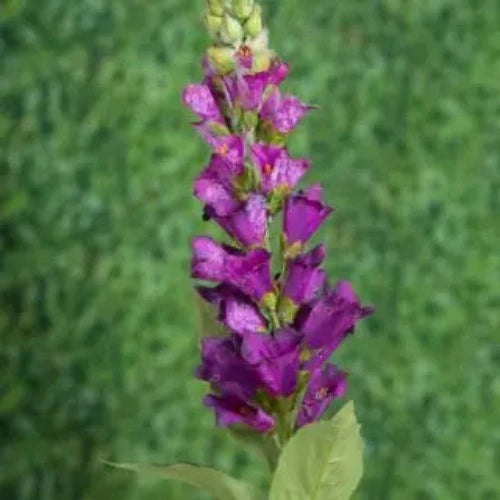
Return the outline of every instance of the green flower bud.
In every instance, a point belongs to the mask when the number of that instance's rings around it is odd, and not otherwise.
[[[276,295],[272,292],[267,292],[262,298],[260,302],[265,308],[271,311],[275,311],[277,303],[277,299]]]
[[[256,4],[254,9],[244,26],[245,33],[248,37],[253,38],[257,38],[262,30],[262,26],[261,7]]]
[[[299,307],[294,301],[287,297],[284,296],[280,298],[278,309],[280,318],[282,319],[284,323],[291,324],[294,320]]]
[[[223,16],[225,9],[225,0],[207,0],[208,9],[210,13],[210,14],[218,16]]]
[[[218,40],[223,18],[220,16],[216,16],[211,14],[207,12],[204,18],[205,24],[210,35],[213,40]]]
[[[234,15],[241,20],[244,20],[250,17],[254,9],[255,1],[253,0],[232,0],[231,10]]]
[[[245,130],[252,130],[257,126],[258,122],[258,116],[257,112],[253,111],[245,111],[242,118],[242,123]]]
[[[223,18],[220,32],[219,36],[221,41],[226,44],[232,44],[237,45],[242,41],[244,34],[243,29],[239,21],[230,15],[226,13]]]
[[[213,46],[207,49],[207,54],[208,60],[213,69],[218,73],[223,75],[228,73],[232,71],[235,67],[234,49],[227,47],[223,47]]]

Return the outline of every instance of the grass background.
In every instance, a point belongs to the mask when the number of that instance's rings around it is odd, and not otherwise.
[[[205,388],[191,376],[197,361],[197,315],[188,270],[190,237],[204,229],[198,204],[190,197],[192,180],[207,158],[207,150],[190,128],[191,115],[179,106],[182,86],[201,77],[199,60],[207,41],[200,20],[202,1],[142,0],[4,0],[0,5],[0,498],[7,500],[200,499],[195,490],[105,469],[100,459],[164,463],[183,460],[216,465],[235,474],[265,483],[265,472],[259,461],[213,427],[212,415],[199,404]],[[365,301],[376,305],[378,311],[341,350],[335,360],[351,373],[349,397],[355,399],[366,442],[365,476],[357,498],[365,500],[494,500],[500,498],[500,221],[500,3],[496,0],[264,0],[273,46],[293,66],[287,89],[320,106],[293,136],[295,154],[311,154],[315,165],[306,182],[321,180],[337,211],[320,234],[330,249],[328,268],[333,277],[349,277]]]

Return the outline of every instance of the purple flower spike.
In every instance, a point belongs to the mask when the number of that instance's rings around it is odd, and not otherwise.
[[[232,237],[246,247],[260,247],[264,246],[267,235],[267,203],[264,197],[257,194],[253,194],[242,208],[225,217],[214,217],[217,223]]]
[[[216,415],[216,422],[218,426],[225,427],[238,424],[243,424],[261,433],[265,433],[271,430],[274,426],[274,419],[269,415],[263,411],[249,404],[242,399],[231,394],[223,394],[222,396],[208,395],[203,399],[206,406],[214,408]]]
[[[258,302],[267,294],[273,291],[273,283],[271,278],[270,267],[271,254],[265,250],[257,249],[250,252],[244,256],[231,256],[228,260],[226,279],[227,282],[232,284],[238,288],[254,300]]]
[[[310,360],[306,363],[305,368],[311,370],[322,364],[342,342],[348,334],[353,332],[358,321],[373,312],[373,308],[361,306],[350,284],[346,282],[340,282],[337,287],[314,305],[305,319],[299,327],[300,331],[305,335],[305,341],[310,348],[317,350]]]
[[[295,304],[299,304],[311,302],[315,298],[319,291],[323,289],[326,283],[326,272],[320,268],[325,256],[325,245],[319,245],[308,253],[300,256],[290,262],[287,276],[283,292],[285,296],[292,300]]]
[[[315,184],[301,194],[289,197],[286,201],[284,212],[284,232],[289,246],[295,243],[304,244],[314,233],[326,218],[334,209],[322,203],[322,189],[319,184]]]
[[[183,93],[183,102],[188,107],[202,120],[212,120],[220,123],[224,123],[224,120],[222,116],[212,93],[207,85],[199,84],[190,84],[185,89]]]
[[[289,191],[293,189],[311,165],[310,160],[303,158],[293,159],[288,156],[287,151],[283,148],[259,143],[252,146],[251,150],[253,160],[259,169],[261,174],[262,184],[262,189],[265,194],[270,194],[274,190],[278,188],[284,188]]]
[[[345,393],[346,389],[346,375],[342,372],[333,364],[326,364],[326,365],[313,371],[311,375],[310,382],[299,412],[297,420],[297,427],[301,427],[310,423],[317,421],[323,414],[333,399],[342,397]]]
[[[233,185],[237,176],[243,174],[244,168],[243,163],[235,163],[227,162],[221,155],[213,155],[209,164],[201,173],[194,183],[194,193],[196,197],[205,203],[211,210],[215,214],[219,216],[226,216],[239,208],[242,204],[233,196]]]
[[[303,104],[297,97],[286,95],[282,95],[278,89],[275,89],[265,102],[262,107],[260,115],[262,119],[271,121],[275,129],[284,134],[290,133],[298,124],[304,115],[315,107]]]

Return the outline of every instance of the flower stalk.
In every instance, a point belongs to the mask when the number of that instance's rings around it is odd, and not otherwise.
[[[263,26],[260,6],[253,0],[206,0],[205,24],[212,41],[203,58],[204,78],[202,83],[187,85],[182,99],[198,118],[195,128],[211,149],[210,161],[194,181],[194,195],[202,202],[204,220],[218,225],[229,238],[230,243],[220,243],[209,237],[199,236],[193,239],[192,277],[216,285],[196,287],[201,297],[212,305],[229,333],[224,337],[216,336],[203,338],[201,348],[201,362],[195,376],[209,383],[211,390],[204,403],[214,409],[218,426],[243,426],[256,433],[272,437],[282,449],[297,430],[321,418],[332,400],[344,396],[347,375],[327,360],[354,330],[357,322],[372,312],[372,308],[362,306],[349,283],[342,281],[332,288],[322,267],[326,252],[324,245],[309,248],[308,241],[334,210],[323,201],[323,191],[318,183],[297,192],[297,186],[311,167],[310,159],[291,157],[287,146],[291,133],[313,107],[282,91],[281,86],[290,69],[268,46],[267,32]],[[270,238],[273,220],[281,221],[277,238]],[[275,269],[270,241],[279,241]]]

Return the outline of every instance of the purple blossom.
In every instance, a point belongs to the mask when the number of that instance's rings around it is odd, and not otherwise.
[[[267,203],[265,198],[257,194],[253,194],[240,209],[224,217],[213,216],[215,221],[232,237],[241,244],[247,247],[263,247],[266,241],[268,225],[267,220]]]
[[[229,255],[226,249],[209,237],[200,236],[193,239],[192,244],[192,258],[191,267],[192,277],[210,281],[224,281],[226,277],[226,273],[227,262]]]
[[[342,397],[346,390],[346,374],[342,372],[333,364],[327,364],[322,367],[316,369],[312,372],[308,387],[300,408],[297,420],[297,428],[318,420],[323,414],[333,399]]]
[[[299,304],[311,302],[324,287],[326,283],[326,274],[324,270],[320,268],[325,256],[325,245],[319,245],[308,253],[301,255],[289,262],[287,275],[283,291],[284,296],[292,300],[295,304]]]
[[[233,106],[241,105],[246,111],[259,110],[263,105],[266,89],[270,86],[277,86],[285,79],[288,74],[288,65],[281,62],[277,62],[271,66],[268,70],[253,74],[242,75],[238,74],[225,78],[225,84]]]
[[[238,209],[242,203],[236,199],[234,195],[234,185],[236,178],[244,172],[244,167],[242,163],[233,163],[225,160],[225,158],[219,155],[212,155],[210,163],[201,173],[194,183],[194,193],[196,197],[202,201],[218,216],[226,216]]]
[[[274,396],[289,396],[296,388],[299,365],[301,335],[288,327],[277,332],[272,336],[250,332],[242,338],[241,355],[247,362],[253,365],[265,389]]]
[[[225,282],[234,286],[254,300],[259,301],[268,293],[273,292],[273,285],[270,273],[270,264],[271,254],[264,250],[258,249],[245,253],[231,247],[219,245],[211,237],[195,237],[192,243],[193,254],[191,263],[192,277],[204,280],[219,282]]]
[[[332,353],[338,347],[348,334],[353,332],[357,322],[373,312],[373,308],[362,306],[355,295],[351,286],[348,282],[342,281],[334,289],[313,305],[308,315],[300,321],[299,330],[304,334],[306,345],[316,351],[304,367],[311,370],[325,362]]]
[[[203,121],[208,121],[212,120],[221,123],[225,123],[216,101],[208,85],[202,84],[190,84],[185,89],[183,93],[183,102],[188,107]]]
[[[269,120],[273,125],[275,129],[284,134],[290,133],[298,124],[304,115],[315,107],[303,104],[297,97],[286,95],[282,95],[280,91],[276,87],[264,103],[260,112],[260,115],[263,120]]]
[[[209,382],[214,386],[220,389],[231,392],[238,395],[242,398],[249,399],[253,397],[260,383],[259,379],[253,367],[244,361],[238,353],[235,343],[231,337],[206,337],[202,339],[201,348],[201,355],[202,361],[196,371],[197,378]]]
[[[237,396],[230,394],[223,394],[220,396],[208,395],[203,399],[206,406],[214,408],[216,415],[216,421],[218,426],[225,427],[238,424],[243,424],[261,433],[269,432],[274,426],[274,419],[262,410],[250,404]]]
[[[289,247],[295,243],[304,244],[310,238],[326,218],[334,209],[322,203],[322,189],[319,184],[315,184],[307,190],[297,195],[291,196],[285,201],[284,218],[284,233]]]
[[[309,168],[311,163],[308,159],[303,158],[293,159],[289,157],[287,151],[283,148],[262,143],[257,143],[252,146],[251,151],[253,160],[260,172],[261,178],[262,191],[266,194],[270,194],[273,190],[284,187],[287,191],[291,191]]]
[[[241,256],[232,256],[229,262],[227,274],[227,281],[235,286],[254,300],[259,301],[267,294],[273,292],[273,284],[270,269],[271,254],[267,250],[258,249],[250,251],[248,254]]]
[[[205,140],[213,149],[219,158],[224,163],[239,173],[241,173],[243,169],[244,155],[244,143],[242,138],[237,135],[216,135],[206,123],[199,123],[194,125],[195,128]]]
[[[231,330],[239,335],[243,336],[250,333],[267,331],[268,326],[266,320],[260,312],[259,308],[246,296],[231,285],[221,284],[214,288],[204,287],[198,287],[197,290],[204,299],[215,305],[219,308],[219,320]]]

